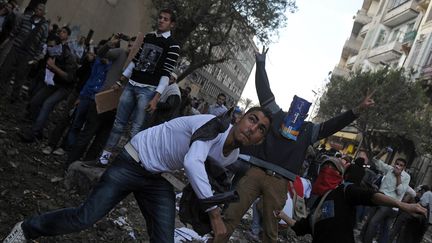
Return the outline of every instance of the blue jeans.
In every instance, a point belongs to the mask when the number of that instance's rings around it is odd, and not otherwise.
[[[135,198],[146,221],[147,230],[151,242],[174,242],[175,216],[175,197],[174,190],[171,184],[159,175],[152,174],[147,171],[131,158],[127,152],[123,150],[110,167],[105,172],[84,203],[75,208],[66,208],[53,211],[24,220],[22,226],[25,236],[32,239],[42,236],[51,236],[65,234],[80,231],[90,227],[105,215],[130,193],[134,193]]]
[[[141,131],[145,120],[146,114],[145,110],[149,102],[155,95],[155,91],[148,87],[140,87],[134,86],[128,83],[125,88],[120,98],[119,104],[117,108],[117,112],[115,121],[106,145],[106,149],[111,150],[116,146],[122,135],[128,123],[130,117],[132,116],[132,122],[131,126],[130,137],[132,137],[136,134]]]
[[[53,110],[56,105],[62,100],[66,98],[70,91],[62,87],[50,86],[46,86],[37,92],[30,102],[29,109],[30,114],[34,121],[32,128],[33,134],[41,133],[50,114]]]
[[[79,99],[79,103],[76,109],[73,121],[70,127],[67,137],[66,148],[68,149],[73,145],[75,144],[78,136],[86,120],[88,112],[90,106],[96,102],[92,99],[87,97],[81,97],[80,95]]]

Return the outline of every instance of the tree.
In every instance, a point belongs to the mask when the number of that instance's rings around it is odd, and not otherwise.
[[[251,99],[247,98],[241,98],[239,101],[239,103],[243,105],[244,107],[244,111],[245,111],[249,110],[247,109],[254,106],[254,104],[253,104]]]
[[[265,44],[271,42],[272,37],[277,34],[277,30],[285,26],[287,19],[285,12],[288,11],[293,12],[297,10],[295,0],[186,0],[152,0],[156,8],[160,9],[168,7],[174,9],[177,14],[177,21],[174,33],[175,38],[182,44],[182,49],[181,54],[187,61],[184,66],[183,73],[178,76],[180,81],[195,70],[208,65],[220,63],[235,59],[235,55],[239,49],[247,48],[253,35],[257,37],[259,41]]]
[[[387,146],[391,140],[391,145],[407,152],[406,147],[415,147],[416,152],[425,152],[430,150],[431,138],[431,119],[430,108],[424,90],[418,82],[411,81],[409,76],[406,76],[403,69],[395,70],[390,70],[386,68],[375,72],[354,73],[348,78],[332,77],[330,82],[326,86],[326,90],[320,100],[320,107],[317,115],[321,118],[327,119],[336,115],[357,105],[368,91],[375,91],[373,98],[377,105],[365,112],[354,124],[363,135],[364,145],[370,151],[372,143],[376,145]]]

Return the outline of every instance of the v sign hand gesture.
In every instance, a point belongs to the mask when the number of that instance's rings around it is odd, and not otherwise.
[[[359,105],[353,109],[354,114],[359,115],[360,115],[360,113],[366,110],[370,107],[374,106],[375,103],[372,97],[376,90],[374,90],[371,92],[368,90],[366,95],[362,102]]]
[[[257,52],[255,54],[256,58],[256,62],[265,62],[266,56],[267,53],[269,48],[266,48],[264,45],[261,53]]]

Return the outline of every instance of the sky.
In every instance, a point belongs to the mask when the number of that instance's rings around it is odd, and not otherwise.
[[[328,81],[328,73],[332,71],[339,61],[345,41],[349,38],[353,23],[353,17],[361,7],[363,0],[297,0],[298,11],[293,14],[289,13],[286,28],[279,30],[279,39],[269,46],[266,62],[266,68],[272,90],[275,96],[277,104],[284,110],[288,110],[290,104],[294,95],[301,97],[313,103],[320,97],[312,91],[319,93]],[[255,88],[255,69],[254,67],[241,97],[252,99],[255,104],[259,104]],[[312,106],[310,112],[314,112]]]

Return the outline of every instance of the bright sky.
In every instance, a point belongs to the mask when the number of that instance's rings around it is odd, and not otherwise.
[[[284,110],[288,110],[294,94],[313,103],[318,96],[314,96],[312,90],[317,91],[325,85],[329,71],[332,71],[339,61],[344,43],[350,35],[353,23],[353,17],[361,7],[363,0],[297,0],[297,4],[299,9],[296,13],[288,15],[287,27],[279,32],[279,41],[269,46],[266,62],[266,68],[272,90],[276,98],[276,102]],[[251,98],[255,104],[259,103],[256,93],[255,86],[255,68],[251,73],[247,84],[242,95],[243,98]]]

